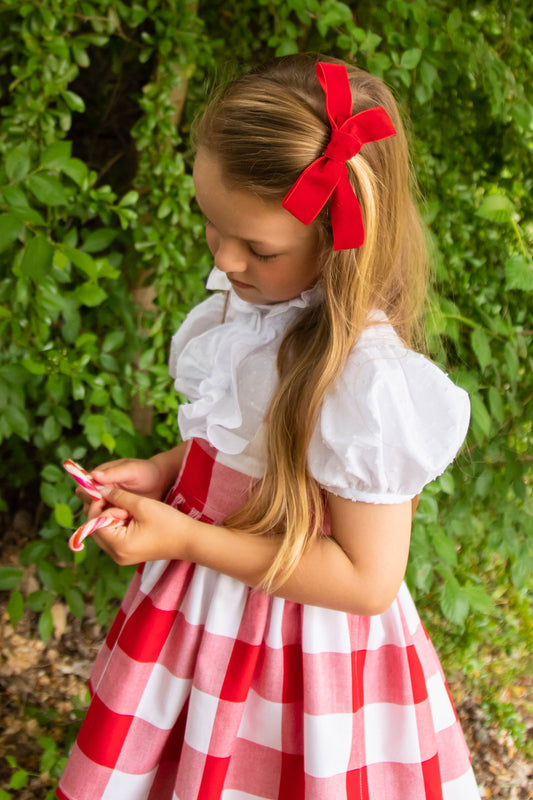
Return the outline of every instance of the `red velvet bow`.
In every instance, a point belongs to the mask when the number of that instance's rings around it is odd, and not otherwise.
[[[317,77],[325,93],[327,114],[332,129],[331,138],[324,154],[309,165],[299,177],[285,197],[282,204],[284,208],[306,225],[313,221],[331,196],[331,216],[334,250],[357,248],[364,243],[364,228],[361,208],[349,180],[346,162],[358,153],[363,145],[396,135],[396,131],[386,111],[380,106],[352,115],[352,96],[346,67],[338,64],[319,62],[316,68]]]

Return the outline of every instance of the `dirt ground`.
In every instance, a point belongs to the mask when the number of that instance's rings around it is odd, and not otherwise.
[[[97,624],[91,607],[81,622],[73,617],[62,604],[53,607],[54,635],[43,645],[37,629],[37,615],[28,610],[14,629],[5,608],[10,594],[3,591],[0,595],[0,771],[0,798],[12,797],[21,800],[44,800],[52,797],[67,749],[72,743],[87,701],[87,681],[94,658],[106,632]],[[471,752],[481,798],[497,798],[501,800],[527,800],[533,797],[533,768],[507,732],[485,717],[480,696],[465,691],[459,680],[451,679],[450,686]],[[530,696],[533,682],[530,675],[524,686],[508,687],[508,699],[515,703],[518,713],[525,715],[526,695]],[[34,566],[25,569],[23,594],[38,589]],[[1,564],[17,566],[17,548],[13,546],[3,548]],[[529,720],[529,734],[533,736],[533,720]],[[10,793],[2,796],[1,788]]]

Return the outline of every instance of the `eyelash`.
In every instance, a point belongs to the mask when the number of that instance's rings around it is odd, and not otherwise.
[[[276,256],[275,254],[264,255],[256,252],[250,247],[250,251],[254,258],[255,258],[261,261],[268,261],[272,260],[277,257]]]
[[[249,246],[249,249],[252,256],[260,261],[267,262],[276,258],[278,254],[270,254],[266,255],[255,252],[252,247]],[[204,217],[204,224],[206,228],[212,226],[212,222],[208,218]]]

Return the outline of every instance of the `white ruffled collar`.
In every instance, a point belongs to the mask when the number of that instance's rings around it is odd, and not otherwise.
[[[302,310],[320,302],[322,290],[318,284],[291,300],[270,305],[253,304],[238,297],[224,273],[214,268],[207,281],[207,289],[229,292],[227,314],[222,319],[223,298],[215,295],[197,306],[189,315],[173,338],[170,359],[170,370],[175,380],[175,388],[188,399],[189,403],[181,405],[178,412],[178,422],[183,439],[197,437],[206,439],[224,454],[236,454],[244,451],[260,431],[272,392],[277,381],[276,355],[285,331]]]
[[[230,307],[236,311],[262,317],[263,319],[277,316],[295,308],[299,309],[308,307],[318,304],[322,298],[322,288],[318,283],[303,292],[298,296],[287,301],[271,304],[254,304],[240,298],[235,292],[226,274],[214,266],[207,280],[206,285],[207,290],[216,290],[229,292]]]

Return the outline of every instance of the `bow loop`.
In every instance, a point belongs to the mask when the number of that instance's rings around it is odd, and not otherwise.
[[[331,220],[334,250],[358,248],[364,243],[364,226],[362,212],[357,198],[349,180],[346,162],[358,154],[364,145],[396,135],[396,131],[385,109],[379,106],[352,115],[352,95],[347,71],[344,65],[319,62],[316,68],[317,78],[325,94],[326,110],[331,128],[331,137],[324,154],[311,163],[302,173],[286,195],[281,205],[306,226],[313,221],[331,197]]]

